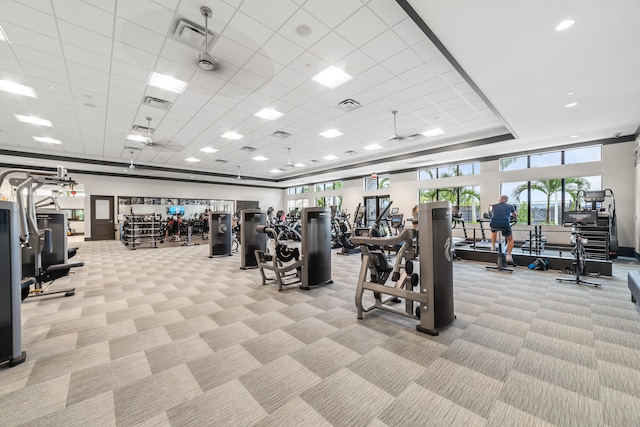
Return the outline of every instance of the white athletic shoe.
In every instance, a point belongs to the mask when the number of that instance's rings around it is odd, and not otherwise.
[[[509,253],[509,255],[506,255],[506,262],[509,264],[513,264],[514,262],[512,257]]]
[[[491,246],[491,250],[492,252],[496,250],[495,247],[496,246]]]

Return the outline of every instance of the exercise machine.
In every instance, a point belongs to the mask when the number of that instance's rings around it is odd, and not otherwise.
[[[267,234],[257,232],[256,228],[260,225],[265,225],[267,220],[266,213],[257,209],[245,209],[240,211],[240,222],[241,226],[240,239],[240,245],[242,249],[241,264],[241,269],[253,268],[259,266],[258,261],[255,256],[255,251],[258,250],[266,251],[267,243]]]
[[[51,292],[45,292],[43,283],[51,283],[58,278],[69,275],[72,268],[85,266],[83,262],[68,263],[69,253],[67,246],[67,223],[66,212],[54,210],[36,210],[35,194],[38,189],[44,186],[67,187],[73,188],[76,182],[67,176],[67,171],[59,165],[55,172],[36,171],[17,169],[3,171],[0,175],[0,186],[9,175],[20,175],[9,178],[9,182],[15,190],[15,196],[18,206],[20,229],[20,241],[22,248],[22,278],[34,277],[35,281],[33,290],[27,287],[22,289],[22,295],[23,299],[29,296],[42,296],[62,293],[66,296],[71,296],[75,294],[75,288]]]
[[[364,210],[361,203],[358,203],[357,207],[354,213],[354,226],[351,228],[347,215],[344,220],[340,222],[340,231],[337,238],[342,247],[338,254],[341,255],[348,255],[360,252],[359,246],[351,242],[351,237],[356,234],[357,230],[361,230],[363,229],[362,225]]]
[[[414,261],[413,241],[416,231],[412,228],[406,228],[396,236],[388,237],[359,236],[352,239],[361,246],[363,257],[356,290],[355,301],[358,319],[363,319],[363,313],[369,312],[377,308],[392,313],[419,320],[420,322],[416,327],[417,331],[432,335],[439,335],[438,330],[452,324],[455,318],[453,307],[453,264],[451,236],[451,207],[448,201],[421,203],[419,207],[418,220],[421,225],[419,244],[421,253],[419,264]],[[401,244],[394,268],[390,267],[384,253],[375,247],[383,247],[391,244]],[[372,291],[375,301],[374,305],[366,308],[363,303],[363,291]],[[404,310],[397,309],[392,305],[398,303],[404,298]],[[386,282],[390,275],[395,282],[395,286],[387,286]],[[418,265],[420,272],[416,272]]]
[[[19,212],[17,202],[0,201],[0,363],[8,361],[10,367],[23,363],[26,359],[26,352],[22,351],[21,334],[21,285],[27,287],[36,280],[30,278],[23,284],[21,280],[19,226]]]
[[[207,220],[208,224],[209,240],[209,257],[230,256],[232,255],[232,217],[230,212],[209,212]]]
[[[565,211],[563,217],[563,225],[572,227],[571,238],[571,242],[573,246],[572,253],[574,257],[573,265],[574,265],[575,278],[571,279],[567,278],[556,278],[557,281],[564,282],[569,282],[582,285],[586,285],[600,288],[601,284],[584,280],[580,277],[588,275],[585,270],[586,258],[584,245],[588,243],[587,239],[583,235],[582,228],[597,224],[598,218],[596,210],[589,211]]]
[[[255,254],[264,284],[269,280],[275,280],[281,292],[288,285],[300,283],[300,289],[308,290],[313,286],[333,283],[331,276],[331,212],[329,207],[316,207],[314,208],[303,208],[301,215],[302,249],[289,247],[277,238],[277,231],[271,227],[258,226],[255,230],[259,233],[275,235],[274,239],[275,247],[275,254],[269,254],[264,250],[256,250]],[[275,279],[268,278],[265,274],[265,270],[274,271]]]
[[[585,245],[585,250],[589,257],[594,259],[598,258],[608,260],[617,258],[619,249],[617,231],[617,220],[614,193],[609,189],[602,190],[579,191],[576,197],[577,205],[579,207],[579,199],[582,195],[585,205],[583,209],[597,212],[597,220],[595,224],[583,225],[581,228],[583,235],[589,237],[589,243]],[[602,245],[605,249],[603,254]]]

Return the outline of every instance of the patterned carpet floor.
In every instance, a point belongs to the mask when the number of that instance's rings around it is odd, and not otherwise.
[[[640,267],[636,260],[614,262],[614,276],[598,278],[600,289],[555,281],[560,272],[533,271],[520,266],[511,274],[485,270],[485,265],[464,260],[454,262],[455,322],[435,337],[417,333],[414,320],[376,310],[357,320],[354,296],[361,256],[332,256],[332,284],[304,291],[294,287],[278,293],[276,285],[262,286],[258,270],[240,270],[240,255],[209,259],[208,245],[130,250],[117,241],[81,242],[77,258],[86,264],[72,275],[54,282],[51,291],[75,286],[77,295],[28,298],[22,305],[23,345],[28,361],[16,367],[0,366],[0,425],[103,426],[300,426],[640,426],[640,307],[631,303],[626,272]]]

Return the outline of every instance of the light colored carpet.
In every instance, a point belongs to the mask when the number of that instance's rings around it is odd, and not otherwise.
[[[53,284],[51,290],[75,286],[77,295],[27,299],[22,305],[23,344],[28,360],[15,368],[0,367],[0,426],[64,425],[121,426],[139,425],[320,426],[507,426],[640,426],[640,308],[632,304],[626,283],[627,271],[640,267],[634,260],[614,262],[614,277],[598,279],[601,289],[556,282],[557,272],[532,271],[520,266],[511,274],[485,270],[485,265],[467,261],[454,262],[455,322],[435,338],[417,332],[413,320],[377,310],[357,321],[354,299],[360,256],[333,256],[333,284],[306,291],[293,288],[278,293],[276,285],[262,286],[258,270],[240,270],[240,255],[209,259],[207,245],[129,250],[118,242],[82,242],[77,257],[87,265]]]

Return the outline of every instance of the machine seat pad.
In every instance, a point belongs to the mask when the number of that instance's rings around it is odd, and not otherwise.
[[[74,248],[69,248],[67,251],[68,255],[68,259],[69,259],[76,255],[79,248],[77,247],[72,247]]]
[[[63,270],[70,270],[71,268],[82,267],[84,266],[84,262],[78,262],[74,263],[58,264],[48,266],[46,270],[46,272],[53,272]]]
[[[32,277],[27,277],[29,278],[25,278],[21,279],[21,289],[27,288],[31,285],[36,283],[36,279]]]

